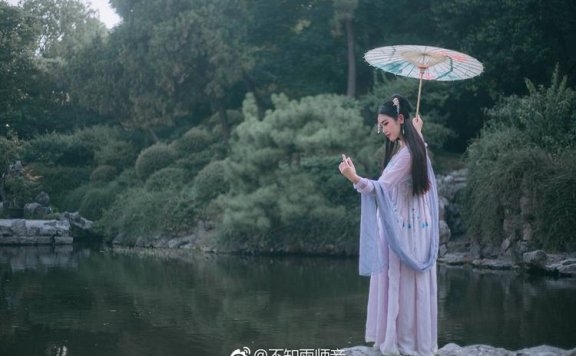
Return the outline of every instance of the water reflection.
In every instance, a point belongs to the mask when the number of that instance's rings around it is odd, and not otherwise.
[[[357,261],[353,259],[319,258],[274,258],[207,255],[183,251],[166,254],[162,251],[144,251],[140,254],[77,249],[23,248],[0,248],[0,355],[52,355],[65,348],[69,355],[229,355],[232,350],[246,346],[252,348],[332,348],[363,344],[363,337],[369,279],[357,275]],[[439,345],[454,341],[461,344],[486,343],[509,348],[519,348],[544,343],[572,348],[576,310],[573,301],[576,284],[574,280],[534,279],[513,273],[478,273],[467,269],[440,267],[439,272]]]

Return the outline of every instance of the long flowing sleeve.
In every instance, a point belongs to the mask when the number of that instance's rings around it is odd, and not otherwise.
[[[360,230],[359,271],[360,275],[367,276],[381,272],[387,264],[387,256],[383,243],[397,254],[403,262],[416,271],[423,271],[433,267],[437,256],[439,233],[437,191],[436,182],[430,161],[427,159],[428,171],[428,178],[431,184],[430,189],[427,193],[428,208],[431,214],[431,227],[432,231],[430,249],[425,260],[421,261],[414,257],[401,236],[400,227],[396,220],[394,213],[394,206],[389,194],[389,188],[403,179],[410,170],[410,160],[399,156],[377,181],[367,180],[367,184],[370,188],[365,187],[361,188],[361,215]],[[378,216],[382,224],[384,241],[379,236],[377,222]],[[406,148],[404,154],[410,154]]]
[[[374,194],[374,187],[373,182],[380,184],[385,190],[389,190],[389,188],[403,180],[410,174],[411,164],[411,157],[408,148],[402,148],[389,163],[378,180],[373,180],[362,177],[357,183],[353,184],[353,186],[359,193],[366,194]]]

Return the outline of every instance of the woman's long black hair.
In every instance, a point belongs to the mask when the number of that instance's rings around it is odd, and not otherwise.
[[[398,120],[399,114],[403,114],[404,120],[401,129],[401,133],[403,128],[403,139],[409,150],[411,155],[411,170],[413,190],[413,195],[421,195],[428,191],[430,187],[430,182],[428,179],[427,154],[426,148],[423,140],[412,123],[410,116],[411,106],[407,100],[398,94],[394,94],[391,100],[385,102],[380,108],[379,113],[392,117],[394,120]],[[398,147],[397,142],[392,142],[386,137],[384,162],[382,163],[385,168]],[[393,99],[397,98],[400,106],[400,112],[398,113],[397,108],[394,104]]]

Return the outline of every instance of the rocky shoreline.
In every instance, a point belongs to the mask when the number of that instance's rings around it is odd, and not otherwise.
[[[570,350],[566,350],[552,346],[544,345],[524,349],[516,351],[512,351],[501,348],[498,348],[486,345],[480,345],[460,346],[451,342],[439,349],[436,355],[443,356],[530,356],[576,356],[576,348]],[[355,346],[355,347],[343,349],[345,356],[380,356],[384,355],[379,350],[369,346]]]
[[[88,234],[92,226],[92,222],[83,218],[77,213],[70,213],[66,212],[61,214],[59,219],[40,220],[24,219],[0,219],[0,245],[61,245],[72,244],[75,238],[81,238]]]

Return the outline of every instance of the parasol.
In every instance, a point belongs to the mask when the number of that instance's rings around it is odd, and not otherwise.
[[[450,81],[468,79],[481,74],[483,70],[483,65],[476,59],[466,54],[451,50],[429,46],[407,45],[399,45],[395,46],[386,46],[373,49],[365,53],[364,58],[369,64],[375,67],[394,74],[409,77],[420,79],[418,94],[416,117],[418,117],[419,112],[422,87],[423,80],[427,80]]]

